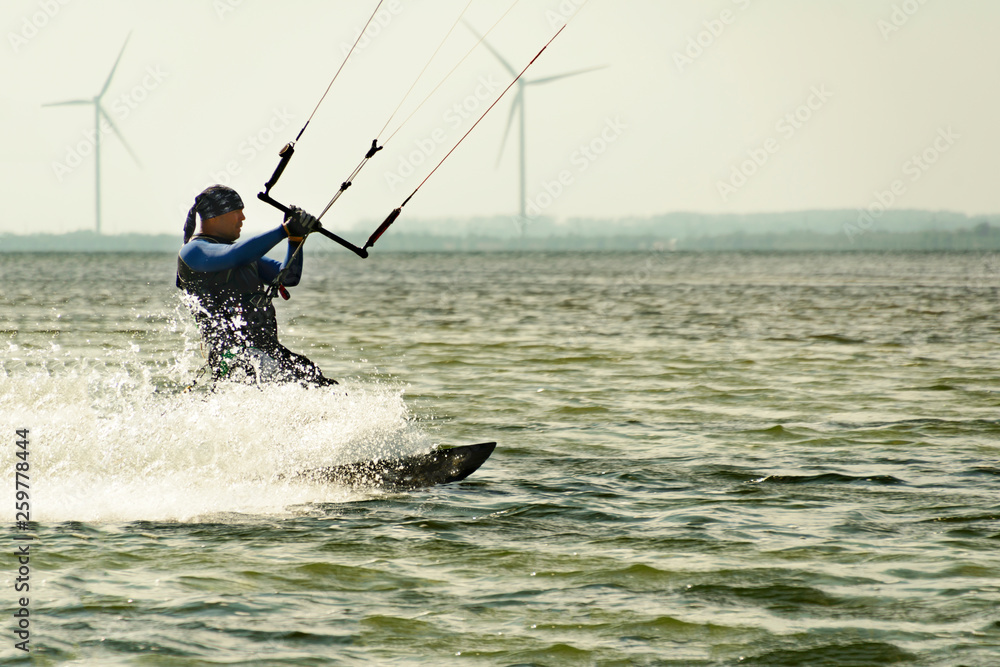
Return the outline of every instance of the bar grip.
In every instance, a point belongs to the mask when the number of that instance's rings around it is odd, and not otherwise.
[[[381,236],[395,221],[401,215],[401,207],[393,210],[381,224],[375,232],[370,236],[363,249],[366,250],[374,245],[375,243]]]
[[[294,153],[294,142],[288,142],[279,152],[280,161],[270,179],[265,184],[265,193],[269,193],[270,189],[276,184]]]

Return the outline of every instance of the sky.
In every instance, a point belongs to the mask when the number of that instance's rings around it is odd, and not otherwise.
[[[382,6],[296,146],[296,153],[272,195],[319,214],[377,137],[386,147],[369,162],[322,221],[334,231],[368,228],[402,203],[514,78],[476,38],[459,17],[482,34],[519,71],[563,24],[567,26],[523,76],[526,82],[597,67],[587,73],[525,87],[526,196],[529,216],[626,218],[675,212],[742,213],[829,209],[929,209],[978,215],[1000,213],[998,93],[1000,4],[992,0],[384,0]],[[297,136],[378,3],[372,0],[4,0],[0,9],[0,123],[2,127],[0,233],[58,233],[94,228],[95,219],[94,107],[42,105],[95,97],[122,53],[102,104],[129,147],[106,125],[100,130],[103,228],[104,233],[179,233],[195,194],[216,181],[237,188],[245,201],[248,230],[276,225],[279,213],[254,198],[277,164],[277,151]],[[515,86],[406,204],[403,219],[461,219],[518,214],[518,118],[511,115]],[[502,145],[509,117],[515,122]]]

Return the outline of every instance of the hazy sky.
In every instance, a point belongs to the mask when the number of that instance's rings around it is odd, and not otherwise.
[[[488,39],[519,70],[568,17],[571,24],[525,75],[528,81],[600,65],[605,69],[526,89],[527,192],[534,211],[562,219],[575,216],[643,216],[674,211],[749,212],[828,208],[866,209],[881,200],[893,208],[947,209],[971,214],[1000,212],[997,161],[1000,138],[997,75],[1000,70],[1000,2],[985,0],[520,0]],[[3,197],[0,232],[61,232],[94,227],[93,107],[41,107],[45,103],[93,97],[99,92],[128,34],[132,34],[103,104],[142,164],[138,166],[114,133],[101,135],[105,232],[180,233],[184,214],[196,193],[212,182],[227,181],[244,195],[249,231],[276,224],[277,213],[254,198],[277,164],[277,150],[298,133],[378,0],[3,0],[0,111],[4,143],[0,158]],[[296,156],[272,194],[318,213],[362,156],[469,0],[385,0],[384,10],[298,144]],[[369,163],[323,222],[338,230],[383,217],[406,197],[512,78],[488,51],[480,46]],[[516,121],[503,154],[499,151],[515,88],[407,205],[403,219],[516,214],[518,205]],[[476,41],[460,24],[381,138],[385,140]],[[473,0],[465,18],[480,31],[488,30],[514,0]]]

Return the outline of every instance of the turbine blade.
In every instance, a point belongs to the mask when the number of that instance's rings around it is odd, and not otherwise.
[[[477,32],[468,22],[463,19],[463,23],[500,62],[504,67],[512,76],[516,76],[518,73],[509,62],[502,57],[499,52],[494,49],[485,39],[482,35]]]
[[[562,74],[526,81],[525,80],[525,85],[532,85],[549,83],[557,80],[571,77],[598,70],[606,68],[607,64],[603,66],[597,66]]]
[[[94,100],[73,100],[71,101],[66,101],[54,103],[49,103],[41,105],[43,107],[70,106],[71,105],[87,105],[94,104]]]
[[[108,123],[109,125],[120,140],[137,165],[141,167],[142,165],[135,153],[126,141],[117,127],[109,115],[102,106],[99,106],[100,113]]]
[[[512,103],[507,123],[499,151],[495,167],[499,166],[512,125],[514,120],[515,114],[519,108],[523,114],[523,89],[519,88],[518,93]]]
[[[112,79],[121,59],[132,33],[130,31],[125,41],[110,73],[101,91],[97,97],[100,99],[105,94],[109,87]]]

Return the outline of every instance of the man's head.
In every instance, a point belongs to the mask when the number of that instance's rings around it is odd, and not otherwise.
[[[242,207],[221,215],[202,220],[201,227],[202,233],[226,241],[234,241],[239,238],[243,220],[245,220]]]
[[[242,200],[236,191],[224,185],[214,185],[207,188],[196,197],[194,205],[189,210],[184,230],[184,243],[188,241],[194,233],[196,217],[200,217],[202,233],[227,241],[234,241],[239,238],[242,222],[245,218],[242,211],[244,207]]]

